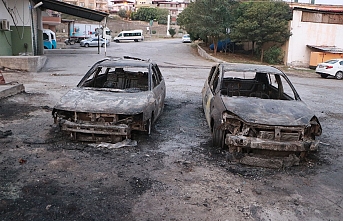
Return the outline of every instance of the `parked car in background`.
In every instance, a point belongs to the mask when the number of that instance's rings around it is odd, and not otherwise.
[[[184,36],[183,34],[182,41],[184,43],[191,43],[191,39],[189,34],[185,34]]]
[[[144,39],[143,30],[132,30],[128,31],[124,31],[120,32],[117,36],[113,38],[113,42],[114,41],[118,43],[122,41],[135,41],[133,42],[143,41]]]
[[[44,49],[56,49],[57,47],[56,36],[55,32],[54,32],[49,29],[43,29],[43,43]]]
[[[163,111],[166,92],[165,82],[157,64],[153,62],[129,57],[123,57],[125,58],[112,60],[108,58],[95,63],[81,80],[76,88],[72,89],[65,94],[57,105],[53,109],[52,113],[56,124],[60,124],[62,131],[66,132],[74,139],[83,141],[118,142],[131,137],[131,131],[144,131],[150,135],[152,125],[157,119]]]
[[[322,78],[327,78],[328,76],[332,76],[339,80],[343,79],[343,59],[332,59],[323,63],[319,63],[316,68],[315,72],[320,75],[321,75]]]
[[[294,165],[301,160],[308,152],[317,150],[319,143],[315,138],[321,134],[322,130],[321,126],[317,118],[301,99],[291,82],[283,72],[273,67],[263,65],[245,64],[236,64],[222,63],[212,67],[209,75],[205,82],[202,92],[202,100],[204,112],[213,137],[213,145],[220,147],[228,146],[230,152],[235,156],[239,156],[240,162],[251,165],[259,161],[252,157],[271,156],[290,159]],[[284,159],[276,163],[275,158],[272,165],[278,168],[281,166],[273,164],[284,164]]]
[[[97,47],[98,45],[102,47],[104,47],[106,43],[106,46],[110,46],[108,45],[110,44],[108,40],[104,41],[106,40],[102,38],[92,38],[92,37],[87,39],[81,40],[80,45],[80,46],[87,47]]]

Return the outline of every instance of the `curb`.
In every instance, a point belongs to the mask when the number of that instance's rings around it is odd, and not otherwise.
[[[203,49],[197,44],[198,54],[202,57],[206,59],[211,60],[217,62],[223,62],[223,60],[218,59],[210,55]]]
[[[20,93],[25,92],[25,89],[23,84],[16,84],[14,85],[0,85],[0,99],[15,95],[16,94]]]

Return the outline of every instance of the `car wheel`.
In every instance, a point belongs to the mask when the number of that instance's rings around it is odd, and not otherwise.
[[[216,147],[222,147],[220,148],[224,147],[225,140],[224,131],[219,129],[213,128],[212,138],[213,146]]]
[[[101,46],[102,47],[106,46],[105,45],[104,42]]]
[[[336,73],[335,77],[338,81],[339,80],[343,79],[343,72],[340,71]]]
[[[327,78],[328,76],[328,74],[321,74],[321,78]]]
[[[86,49],[88,46],[89,48],[89,44],[85,44]]]

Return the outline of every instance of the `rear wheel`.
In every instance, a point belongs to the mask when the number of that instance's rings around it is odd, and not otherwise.
[[[222,147],[220,148],[224,147],[225,139],[225,135],[224,131],[219,129],[213,128],[212,138],[213,146],[216,147]]]
[[[343,72],[341,71],[340,71],[336,73],[335,77],[338,81],[339,80],[343,79]]]
[[[328,76],[328,74],[321,74],[321,78],[327,78]]]

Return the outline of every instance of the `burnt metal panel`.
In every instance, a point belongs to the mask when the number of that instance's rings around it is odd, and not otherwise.
[[[310,121],[314,114],[308,108],[302,101],[292,100],[287,101],[283,100],[264,99],[260,99],[252,97],[232,97],[222,96],[223,103],[226,107],[226,109],[234,113],[239,113],[240,118],[246,122],[249,122],[257,124],[270,125],[279,125],[286,126],[307,125]]]

